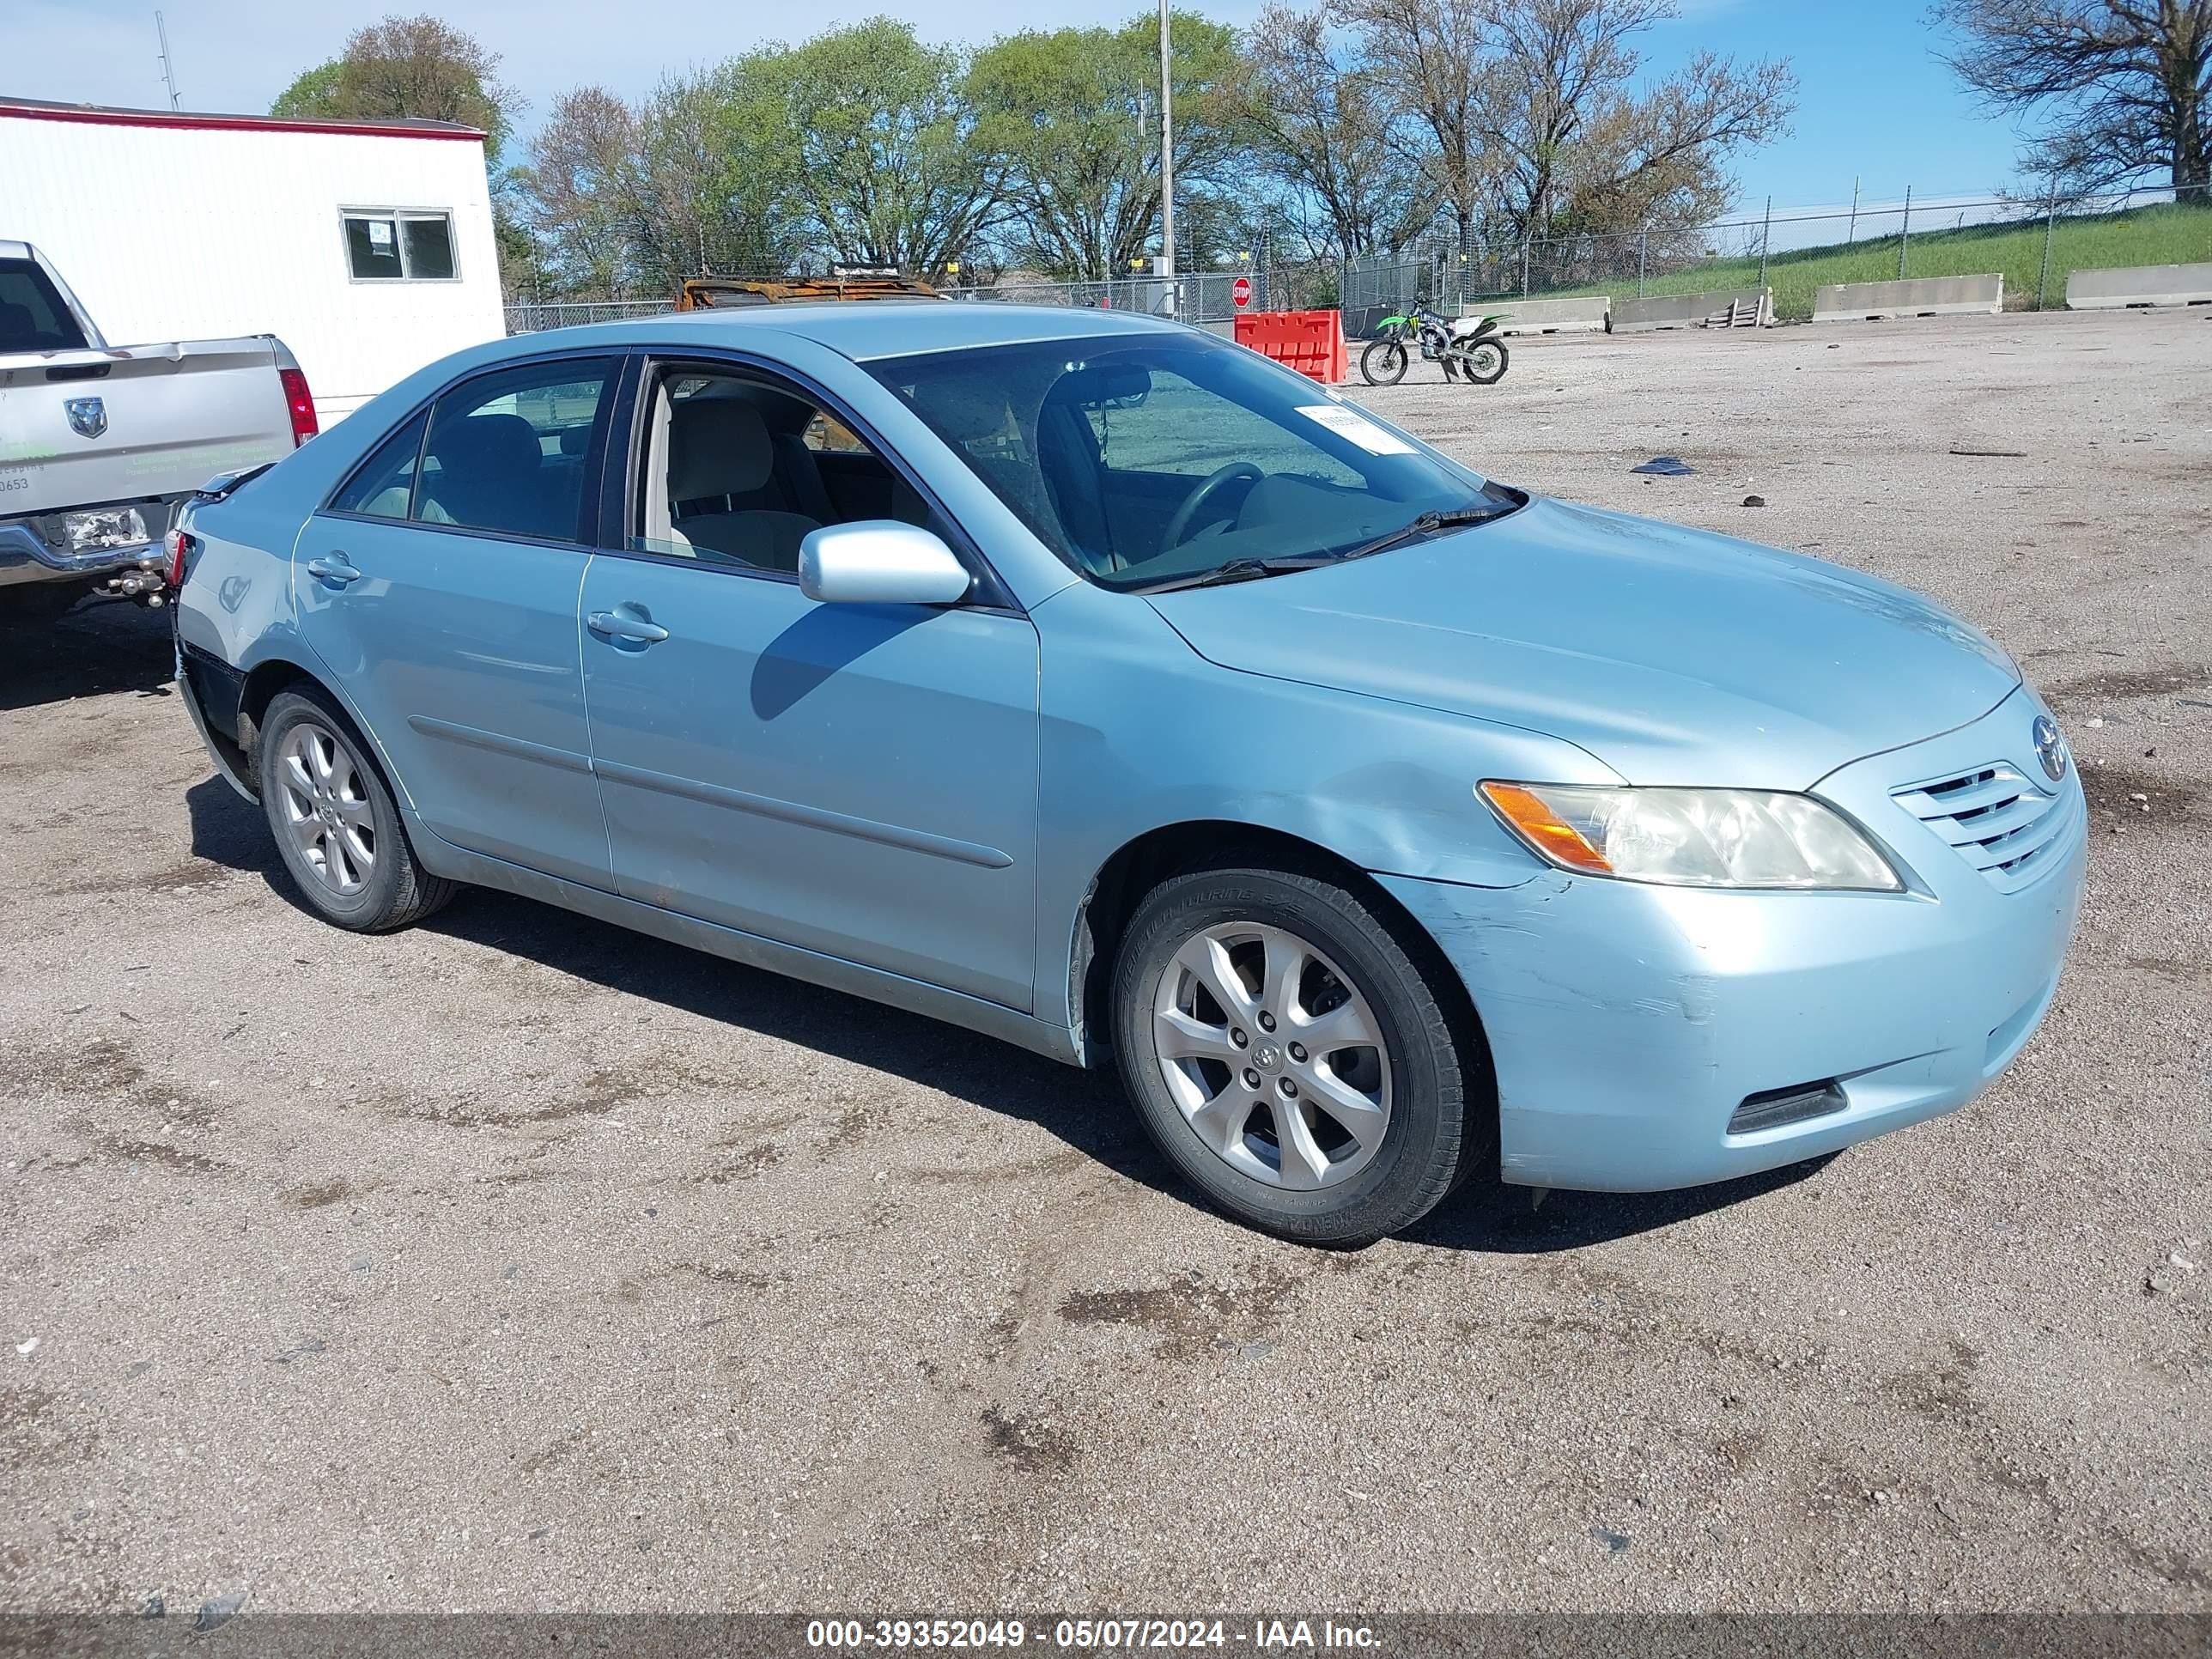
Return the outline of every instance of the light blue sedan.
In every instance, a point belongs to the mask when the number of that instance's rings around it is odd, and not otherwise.
[[[1113,1063],[1167,1160],[1224,1211],[1286,1237],[1343,1245],[1405,1229],[1493,1156],[1509,1183],[1633,1191],[1717,1181],[1812,1158],[1959,1107],[2020,1052],[2052,998],[2083,880],[2085,803],[2056,725],[2003,650],[1912,592],[1811,559],[1534,495],[1484,477],[1313,383],[1206,334],[1116,313],[917,303],[698,313],[506,339],[432,365],[267,472],[204,491],[176,536],[179,681],[216,764],[264,813],[307,903],[337,926],[373,932],[417,921],[465,884],[505,889],[715,954],[943,1018],[1080,1066]]]

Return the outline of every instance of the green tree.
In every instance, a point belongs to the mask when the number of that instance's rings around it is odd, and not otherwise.
[[[939,275],[950,262],[965,262],[1000,213],[1003,169],[975,137],[975,115],[964,88],[965,63],[960,52],[923,45],[906,23],[880,17],[814,37],[798,46],[775,46],[730,65],[736,80],[724,131],[745,167],[763,166],[777,179],[820,257],[837,264],[895,266],[921,275]]]
[[[1006,161],[1006,197],[1014,258],[1073,279],[1096,280],[1127,275],[1132,262],[1157,246],[1161,218],[1158,19],[1148,13],[1118,30],[1073,27],[1006,36],[977,52],[966,83],[977,109],[980,141]],[[1236,39],[1231,29],[1191,12],[1172,14],[1170,59],[1178,205],[1218,185],[1236,143],[1230,90],[1237,77]]]
[[[773,273],[799,255],[802,231],[791,185],[794,161],[787,147],[757,143],[757,135],[776,131],[783,118],[782,90],[757,54],[708,71],[670,77],[634,106],[597,88],[579,88],[556,100],[534,142],[526,180],[531,223],[544,249],[554,283],[562,292],[604,296],[672,295],[690,275]]]
[[[495,78],[500,58],[467,34],[428,15],[407,17],[393,15],[350,34],[340,57],[302,73],[274,102],[272,115],[337,118],[410,118],[444,121],[474,126],[487,133],[487,161],[495,163],[526,102]]]
[[[333,116],[340,66],[337,59],[331,59],[301,73],[274,101],[269,112],[272,117],[293,119]]]

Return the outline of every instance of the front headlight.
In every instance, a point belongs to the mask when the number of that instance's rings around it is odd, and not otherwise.
[[[1804,890],[1903,890],[1896,872],[1866,836],[1838,813],[1803,793],[1747,790],[1551,785],[1488,781],[1477,790],[1510,829],[1547,860],[1577,872],[1644,882],[1699,887]]]

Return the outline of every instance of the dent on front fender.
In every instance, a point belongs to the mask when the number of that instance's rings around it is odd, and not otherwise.
[[[1200,656],[1142,599],[1078,584],[1032,612],[1042,641],[1037,971],[1040,1017],[1056,1018],[1074,1011],[1045,1006],[1058,987],[1064,1000],[1085,897],[1114,855],[1148,834],[1183,825],[1224,825],[1224,845],[1247,826],[1295,837],[1364,870],[1488,889],[1514,889],[1537,878],[1547,868],[1501,825],[1474,791],[1486,777],[1528,777],[1613,784],[1620,780],[1588,754],[1538,733],[1382,699],[1222,667]]]

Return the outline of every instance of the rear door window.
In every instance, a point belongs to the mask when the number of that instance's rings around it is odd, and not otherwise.
[[[76,350],[86,348],[88,340],[44,270],[29,259],[0,258],[0,353]]]
[[[411,514],[420,520],[540,539],[587,543],[592,538],[581,523],[587,462],[611,399],[618,361],[612,358],[526,364],[472,379],[441,398],[432,410]]]

